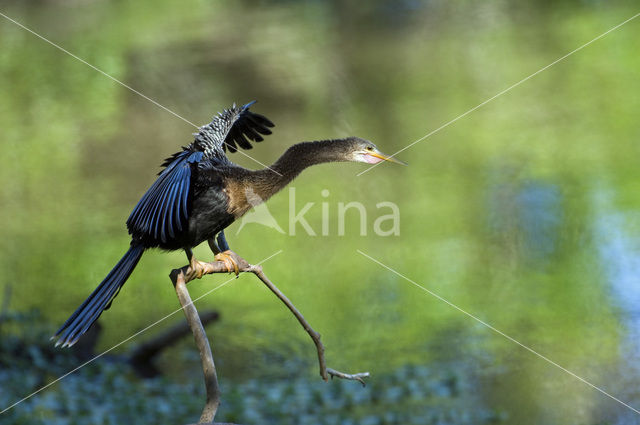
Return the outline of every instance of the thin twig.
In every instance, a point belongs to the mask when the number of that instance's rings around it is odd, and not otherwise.
[[[354,374],[348,374],[341,372],[335,370],[330,368],[325,369],[329,375],[332,379],[335,377],[348,380],[356,380],[360,382],[364,387],[366,384],[363,379],[370,376],[369,372],[358,373]]]
[[[356,380],[365,386],[364,378],[369,376],[369,372],[350,374],[340,372],[333,369],[327,368],[324,353],[324,346],[321,341],[321,337],[319,333],[314,330],[295,306],[291,302],[267,277],[264,273],[261,266],[252,266],[250,271],[258,277],[289,309],[312,339],[316,347],[318,356],[320,371],[320,375],[323,380],[327,381],[329,376],[350,380]]]

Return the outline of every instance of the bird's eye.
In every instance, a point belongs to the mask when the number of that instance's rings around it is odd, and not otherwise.
[[[367,145],[366,150],[371,151],[373,151],[374,150],[372,146],[368,146]]]

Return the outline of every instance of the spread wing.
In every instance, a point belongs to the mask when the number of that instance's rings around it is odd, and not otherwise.
[[[158,178],[143,196],[134,208],[127,222],[129,233],[141,236],[147,236],[159,241],[165,242],[187,227],[188,215],[187,203],[191,177],[191,164],[199,162],[203,156],[203,152],[199,151],[184,150],[167,159],[164,164],[166,168],[160,173]]]
[[[217,115],[210,124],[201,127],[198,133],[194,133],[195,139],[194,144],[198,150],[204,150],[206,158],[218,158],[226,163],[225,151],[236,152],[239,148],[246,149],[252,149],[251,141],[260,142],[264,140],[263,136],[273,132],[269,129],[275,125],[264,116],[250,111],[249,107],[256,102],[252,102],[239,107],[234,104],[231,108],[225,110]]]
[[[127,221],[129,233],[141,237],[147,237],[159,242],[166,242],[187,229],[189,216],[188,199],[191,185],[192,165],[204,160],[223,163],[230,163],[223,151],[237,152],[238,148],[252,149],[250,141],[257,142],[264,140],[262,135],[269,135],[274,124],[264,116],[248,111],[253,102],[245,105],[228,109],[217,115],[211,123],[200,128],[193,143],[183,151],[173,155],[164,162],[165,167],[156,180],[136,205]]]
[[[249,107],[256,101],[247,104],[241,107],[236,120],[230,129],[223,143],[223,149],[233,153],[237,151],[239,147],[245,149],[252,149],[252,144],[248,141],[260,142],[264,140],[263,135],[269,135],[273,133],[270,129],[275,125],[268,119],[262,115],[249,111]]]

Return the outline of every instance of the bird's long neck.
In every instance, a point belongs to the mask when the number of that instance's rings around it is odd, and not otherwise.
[[[304,142],[292,146],[273,164],[268,168],[251,172],[249,179],[254,191],[261,199],[266,200],[286,186],[305,169],[313,165],[327,162],[346,161],[344,148],[346,139],[335,139],[333,140],[327,140],[311,142]]]

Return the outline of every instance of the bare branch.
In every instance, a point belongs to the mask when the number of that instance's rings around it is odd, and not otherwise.
[[[356,380],[365,385],[365,383],[362,378],[370,376],[368,372],[353,374],[348,374],[336,371],[332,369],[327,369],[324,353],[324,345],[322,344],[320,334],[313,329],[303,316],[291,302],[267,277],[264,273],[261,266],[252,266],[251,271],[286,305],[312,339],[316,347],[319,361],[320,375],[323,380],[327,381],[329,375],[348,380]]]
[[[343,379],[351,380],[355,380],[361,383],[363,387],[367,385],[363,379],[370,376],[369,372],[358,373],[354,374],[346,374],[327,367],[327,373],[331,376],[332,380],[335,377]]]
[[[176,292],[190,327],[193,333],[200,355],[203,369],[206,392],[206,403],[200,418],[199,423],[212,423],[220,403],[220,390],[218,384],[216,371],[212,353],[205,331],[196,309],[187,290],[184,273],[177,273],[174,280],[174,273],[172,273],[172,278]]]
[[[139,376],[146,378],[150,378],[158,376],[161,372],[154,363],[154,359],[165,349],[175,344],[192,331],[187,322],[180,322],[163,331],[135,348],[128,357],[128,361]],[[218,320],[220,315],[217,311],[207,311],[199,314],[201,323],[205,327],[212,322]]]
[[[193,333],[200,353],[204,375],[207,398],[206,404],[200,419],[199,423],[214,424],[213,421],[220,402],[220,393],[213,356],[202,324],[185,285],[190,281],[208,274],[229,272],[227,265],[220,260],[208,263],[200,262],[195,263],[196,269],[192,269],[188,266],[173,270],[170,275],[190,327]],[[325,349],[322,343],[320,334],[314,330],[299,311],[285,295],[267,278],[260,265],[252,265],[233,252],[227,251],[236,263],[238,267],[239,273],[252,273],[262,281],[289,309],[312,339],[316,347],[319,362],[320,374],[323,380],[328,381],[329,376],[342,379],[359,381],[364,387],[365,383],[363,379],[369,376],[368,372],[352,374],[343,373],[327,367],[324,353]]]

